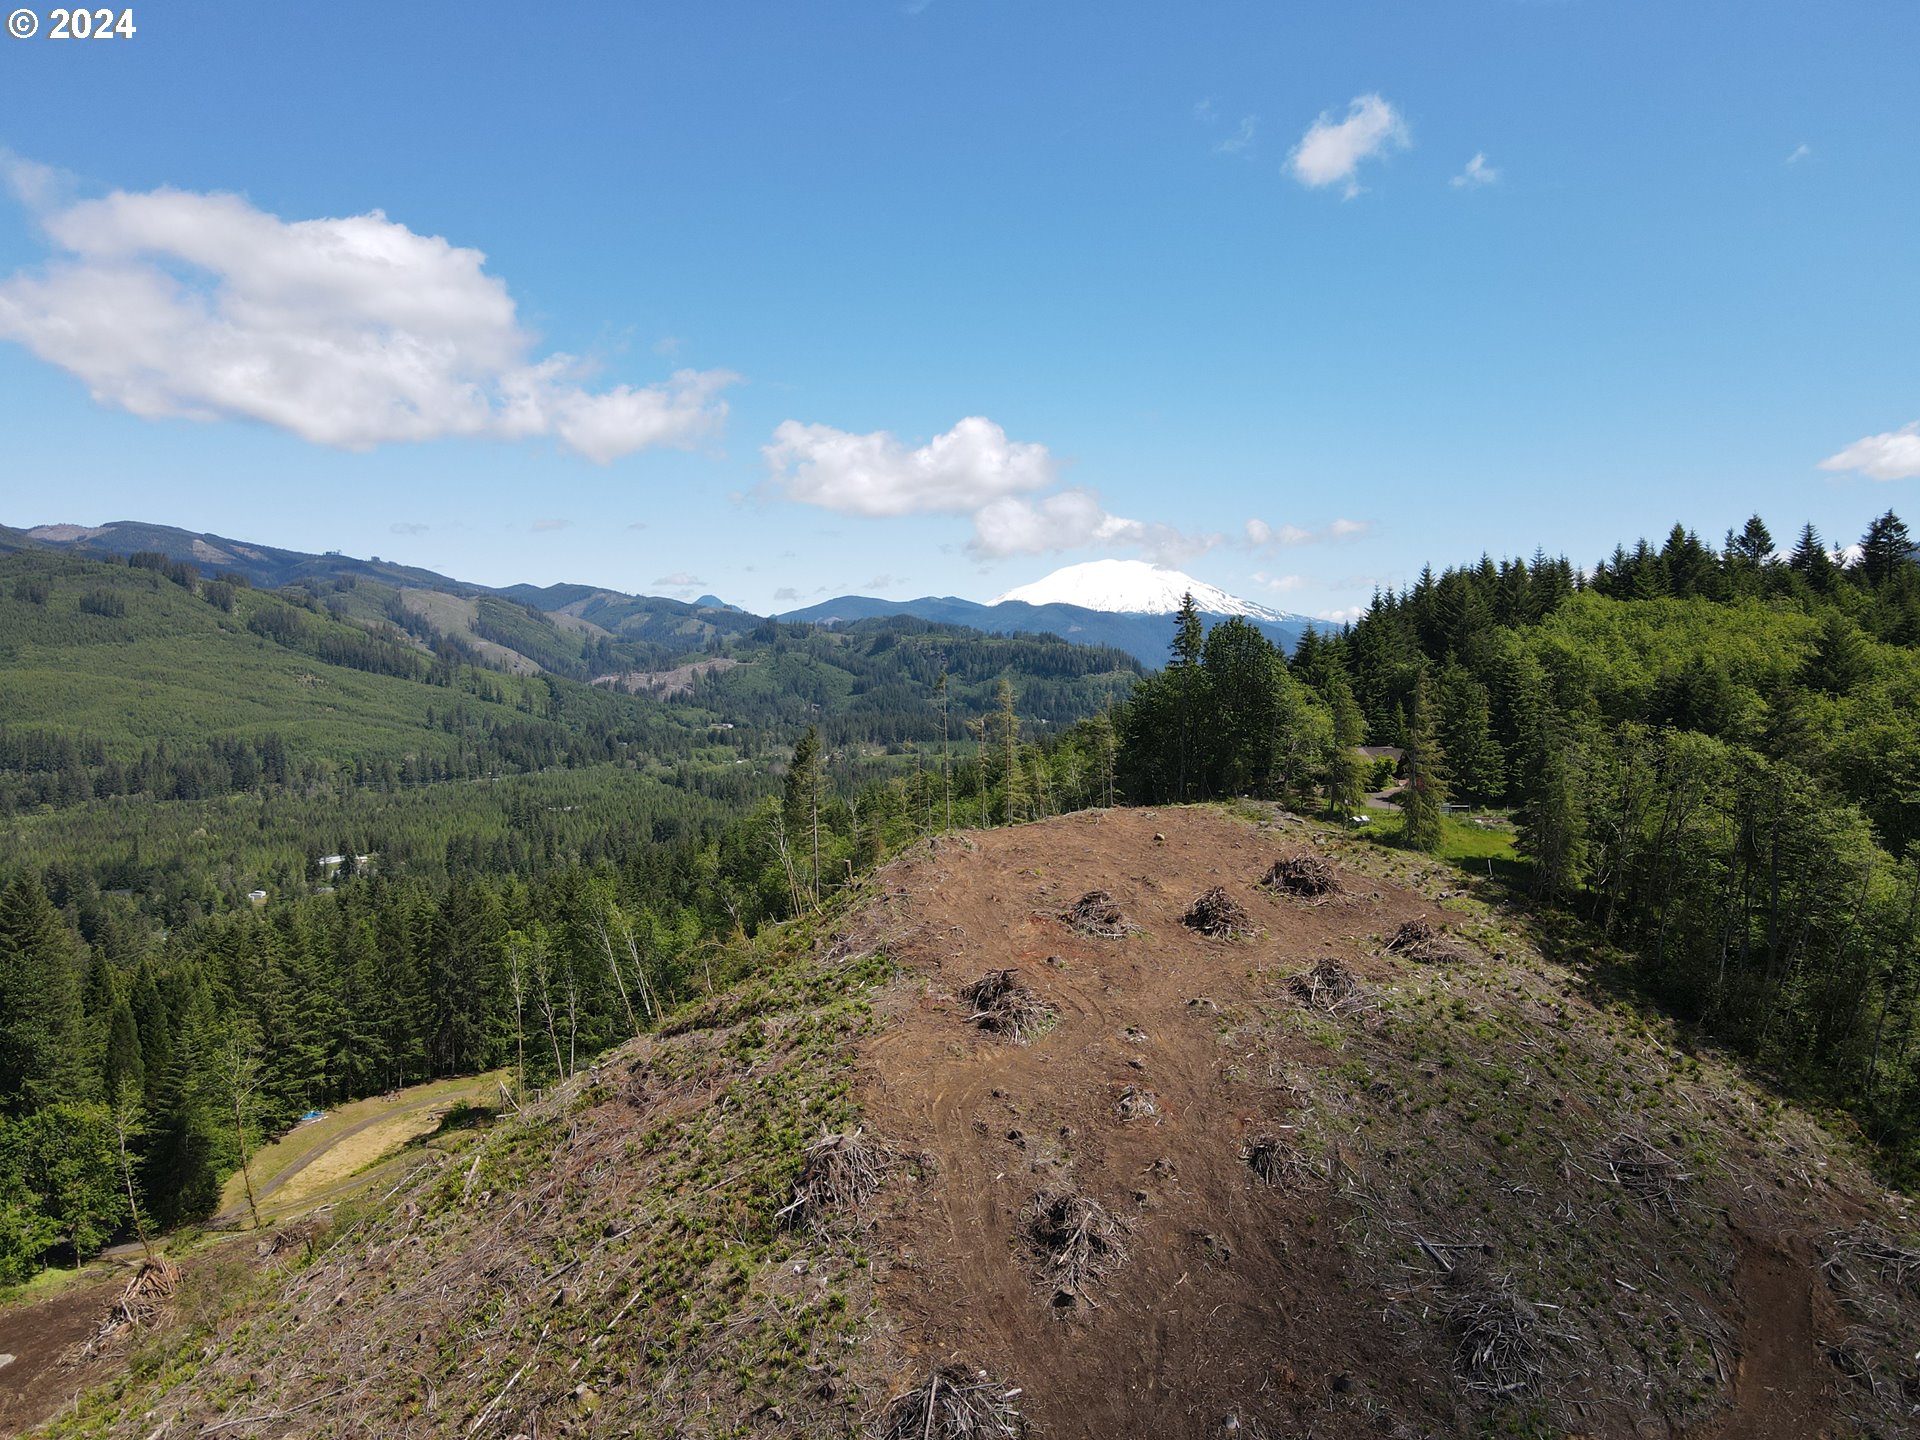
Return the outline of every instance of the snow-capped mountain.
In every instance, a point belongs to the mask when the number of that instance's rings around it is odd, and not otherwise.
[[[1031,584],[1011,589],[985,604],[950,596],[897,601],[858,596],[843,596],[784,614],[782,619],[820,624],[843,624],[903,613],[938,623],[963,625],[993,633],[1051,633],[1076,642],[1119,647],[1150,667],[1165,663],[1173,633],[1172,617],[1189,591],[1207,624],[1239,616],[1290,651],[1312,621],[1255,604],[1172,569],[1138,561],[1104,560],[1069,566]]]
[[[1011,602],[1037,606],[1067,605],[1100,612],[1138,614],[1172,614],[1179,610],[1184,596],[1190,592],[1200,613],[1217,616],[1236,616],[1278,622],[1300,618],[1246,600],[1173,569],[1138,560],[1104,559],[1063,567],[1037,581],[1008,590],[989,601],[990,606]]]

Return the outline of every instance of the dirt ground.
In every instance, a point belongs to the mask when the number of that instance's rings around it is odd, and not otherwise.
[[[107,1358],[81,1366],[62,1365],[61,1356],[90,1337],[133,1270],[128,1266],[102,1271],[98,1276],[72,1282],[48,1298],[32,1303],[0,1307],[0,1352],[15,1358],[0,1370],[0,1435],[18,1434],[48,1418],[76,1394],[111,1373],[117,1361]]]
[[[1380,952],[1381,939],[1404,919],[1459,920],[1413,890],[1348,872],[1349,895],[1325,906],[1266,902],[1252,886],[1289,838],[1212,812],[1109,811],[943,842],[894,868],[893,893],[910,895],[913,923],[892,947],[912,976],[890,1025],[866,1045],[861,1102],[876,1132],[925,1157],[930,1181],[883,1191],[875,1273],[901,1340],[926,1365],[954,1358],[1022,1389],[1021,1405],[1040,1436],[1423,1435],[1479,1433],[1489,1417],[1462,1399],[1446,1345],[1422,1342],[1382,1297],[1392,1282],[1341,1243],[1342,1200],[1326,1185],[1262,1186],[1242,1158],[1250,1135],[1288,1136],[1308,1090],[1367,1088],[1368,1080],[1306,1034],[1244,1047],[1219,1017],[1273,992],[1273,976],[1334,955],[1365,983],[1384,983],[1405,966]],[[1801,1440],[1832,1433],[1832,1376],[1815,1332],[1833,1330],[1809,1245],[1794,1237],[1738,1236],[1720,1227],[1740,1311],[1723,1317],[1735,1365],[1709,1422],[1696,1427],[1625,1409],[1593,1409],[1592,1434],[1720,1440]],[[1126,1259],[1078,1304],[1061,1304],[1022,1241],[1022,1213],[1037,1189],[1066,1187],[1092,1197],[1127,1224]],[[972,1026],[960,989],[987,971],[1010,967],[1059,1013],[1053,1029],[1023,1045]],[[1216,884],[1243,901],[1265,932],[1253,941],[1209,941],[1179,923],[1187,903]],[[1123,939],[1089,939],[1063,924],[1058,913],[1089,889],[1109,890],[1139,932]],[[1129,1087],[1150,1090],[1158,1115],[1123,1117],[1118,1102]],[[1344,1164],[1338,1136],[1328,1166]]]

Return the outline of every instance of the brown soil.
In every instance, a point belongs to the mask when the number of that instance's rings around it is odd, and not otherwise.
[[[34,1303],[0,1308],[0,1353],[15,1357],[0,1370],[0,1435],[18,1434],[45,1420],[75,1395],[112,1372],[119,1360],[109,1356],[78,1366],[62,1365],[61,1356],[84,1343],[94,1332],[133,1271],[130,1267],[104,1270],[99,1277],[74,1282],[50,1298]]]
[[[875,1133],[928,1159],[926,1183],[889,1186],[873,1201],[875,1274],[892,1329],[919,1365],[975,1366],[1022,1390],[1019,1402],[1039,1436],[1307,1434],[1323,1437],[1463,1435],[1553,1413],[1552,1433],[1724,1440],[1803,1440],[1843,1432],[1816,1312],[1830,1309],[1809,1238],[1847,1195],[1828,1187],[1792,1201],[1758,1149],[1746,1173],[1686,1191],[1682,1220],[1611,1183],[1599,1161],[1570,1161],[1564,1194],[1529,1192],[1516,1171],[1508,1201],[1543,1215],[1569,1202],[1609,1252],[1593,1257],[1604,1293],[1668,1295],[1694,1331],[1720,1337],[1679,1391],[1636,1393],[1634,1345],[1663,1346],[1674,1330],[1616,1320],[1604,1355],[1567,1315],[1589,1300],[1532,1273],[1511,1218],[1479,1202],[1439,1212],[1432,1235],[1489,1234],[1531,1302],[1561,1401],[1491,1398],[1456,1370],[1432,1269],[1407,1234],[1390,1250],[1349,1241],[1397,1212],[1360,1213],[1347,1200],[1394,1177],[1334,1184],[1394,1135],[1357,1128],[1297,1184],[1262,1184],[1246,1158],[1254,1141],[1291,1145],[1305,1124],[1278,1072],[1306,1076],[1320,1100],[1351,1085],[1334,1076],[1343,1055],[1285,1027],[1254,1044],[1230,1023],[1319,960],[1374,992],[1455,984],[1441,971],[1380,950],[1402,922],[1459,920],[1411,889],[1382,882],[1360,906],[1276,907],[1258,941],[1226,949],[1179,923],[1189,897],[1216,884],[1246,895],[1273,859],[1268,836],[1213,811],[1087,813],[919,851],[888,874],[891,893],[912,895],[912,923],[889,947],[913,978],[887,1027],[864,1046],[861,1106]],[[1068,1306],[1036,1278],[1021,1232],[1025,1210],[1041,1190],[1073,1190],[1130,1222],[1125,1260]],[[960,988],[985,969],[1015,967],[1059,1020],[1029,1046],[1007,1046],[969,1026]],[[1140,932],[1122,940],[1081,936],[1059,919],[1066,902],[1093,888],[1107,890]],[[1351,861],[1434,885],[1418,864],[1355,853]],[[1156,1114],[1139,1120],[1116,1102],[1132,1087],[1152,1089]],[[1679,1273],[1653,1290],[1636,1254]],[[1479,1152],[1463,1144],[1457,1164],[1486,1170]],[[1564,1114],[1602,1123],[1575,1095]],[[1550,981],[1538,959],[1527,980]],[[1756,1173],[1777,1193],[1759,1198]]]
[[[1025,1387],[1024,1409],[1045,1435],[1213,1435],[1229,1421],[1293,1424],[1364,1371],[1398,1388],[1401,1413],[1423,1413],[1436,1378],[1407,1371],[1396,1338],[1374,1322],[1314,1199],[1259,1184],[1240,1155],[1249,1135],[1286,1121],[1266,1089],[1229,1076],[1214,1035],[1218,1004],[1252,998],[1251,954],[1224,950],[1179,923],[1189,897],[1216,884],[1240,890],[1258,879],[1271,859],[1247,826],[1213,815],[1116,811],[979,836],[977,850],[945,847],[910,880],[918,925],[894,956],[929,979],[926,997],[870,1044],[863,1106],[880,1132],[933,1158],[932,1183],[895,1189],[875,1247],[893,1257],[884,1294],[906,1340],[933,1361],[955,1354]],[[1128,1261],[1094,1287],[1072,1319],[1059,1319],[1051,1290],[1036,1284],[1016,1242],[1021,1213],[1038,1190],[1066,1182],[1135,1222]],[[1055,1029],[1029,1047],[1007,1047],[973,1033],[946,992],[988,965],[1015,966],[1060,1013]],[[1369,957],[1365,930],[1432,910],[1422,899],[1397,891],[1367,912],[1304,909],[1275,923],[1274,956],[1327,950],[1362,972],[1381,963]],[[1145,933],[1121,941],[1084,938],[1054,918],[1063,898],[1105,888]],[[1115,1099],[1136,1081],[1154,1090],[1158,1123],[1124,1121]],[[1152,835],[1179,822],[1178,843],[1155,847]],[[1303,1040],[1296,1057],[1317,1064],[1326,1056]]]
[[[1825,1434],[1833,1399],[1833,1370],[1821,1362],[1817,1347],[1815,1307],[1816,1287],[1813,1265],[1775,1242],[1739,1229],[1737,1279],[1741,1304],[1740,1355],[1735,1373],[1733,1409],[1711,1433],[1711,1440],[1805,1440]]]

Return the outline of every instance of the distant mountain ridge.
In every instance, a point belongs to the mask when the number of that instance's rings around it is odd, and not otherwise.
[[[409,607],[430,611],[435,624],[491,653],[503,642],[499,616],[488,626],[484,612],[503,601],[524,607],[577,634],[632,640],[679,652],[698,647],[711,635],[743,632],[764,618],[707,594],[692,602],[579,583],[489,586],[374,557],[366,560],[334,552],[314,554],[147,522],[117,521],[98,526],[54,524],[24,530],[0,526],[0,554],[30,548],[119,557],[149,551],[192,564],[207,574],[232,573],[261,588],[368,581],[403,591],[430,592],[451,599]],[[1313,620],[1255,604],[1175,570],[1141,561],[1105,560],[1070,566],[983,603],[952,596],[896,601],[849,595],[781,614],[782,621],[827,625],[902,616],[1000,634],[1051,634],[1074,643],[1119,648],[1149,667],[1165,664],[1172,633],[1169,617],[1190,591],[1207,623],[1241,617],[1290,651]],[[505,639],[504,644],[541,667],[551,665],[539,645]],[[459,618],[477,603],[483,613],[478,622]]]
[[[1048,633],[1076,643],[1112,646],[1125,651],[1144,664],[1156,667],[1166,662],[1173,634],[1171,612],[1131,612],[1103,610],[1063,603],[1033,604],[1013,599],[985,605],[953,596],[894,601],[862,596],[842,596],[778,616],[780,620],[830,625],[902,615],[999,634]],[[1210,625],[1226,618],[1242,618],[1290,652],[1315,622],[1306,617],[1243,611],[1225,613],[1201,609],[1202,619]]]

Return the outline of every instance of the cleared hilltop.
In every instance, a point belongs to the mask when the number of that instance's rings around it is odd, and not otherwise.
[[[1919,1434],[1920,1262],[1909,1200],[1878,1188],[1850,1144],[1604,991],[1605,955],[1584,950],[1571,923],[1527,916],[1448,869],[1274,814],[1265,824],[1207,809],[1099,811],[923,845],[883,869],[823,919],[797,921],[717,960],[714,995],[463,1148],[429,1153],[405,1185],[335,1219],[329,1238],[246,1250],[247,1263],[188,1264],[171,1325],[123,1339],[132,1366],[51,1426],[51,1433],[140,1435],[991,1435],[1569,1435],[1706,1439]],[[1329,859],[1334,890],[1300,895],[1259,882],[1283,858]],[[1182,923],[1192,901],[1218,885],[1213,936]],[[1306,862],[1294,883],[1318,891],[1330,872]]]

